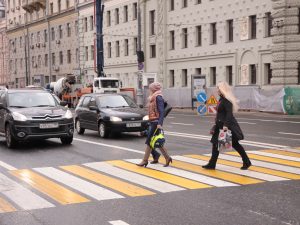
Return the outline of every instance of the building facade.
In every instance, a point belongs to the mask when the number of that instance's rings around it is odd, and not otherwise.
[[[67,0],[63,1],[59,0],[8,0],[6,5],[7,21],[7,33],[9,40],[9,50],[10,54],[9,67],[10,75],[13,79],[12,84],[16,87],[23,87],[30,84],[42,85],[49,83],[69,74],[77,73],[79,66],[78,42],[76,22],[78,17],[75,6],[75,1]]]
[[[7,20],[10,52],[9,70],[16,86],[24,86],[25,81],[33,82],[35,76],[45,75],[45,81],[54,81],[68,73],[81,74],[84,85],[91,83],[96,75],[95,66],[95,60],[96,55],[95,42],[96,35],[103,35],[104,40],[105,72],[108,76],[119,77],[122,81],[124,87],[137,87],[137,76],[138,70],[136,53],[138,42],[138,7],[141,11],[141,46],[145,56],[143,85],[146,86],[155,79],[162,82],[166,90],[180,96],[189,94],[191,87],[191,77],[195,74],[206,75],[207,87],[214,87],[218,81],[227,80],[232,86],[243,87],[257,87],[267,89],[283,85],[298,85],[300,81],[299,73],[300,63],[300,0],[249,0],[245,1],[231,0],[225,2],[221,0],[104,0],[105,9],[102,34],[97,34],[95,27],[94,0],[82,0],[74,1],[48,0],[28,0],[20,1],[10,0],[6,6]]]
[[[5,6],[3,1],[0,1],[0,86],[5,86],[9,84],[8,67],[8,60],[9,56],[8,45],[8,41],[6,33],[6,27],[5,10]]]

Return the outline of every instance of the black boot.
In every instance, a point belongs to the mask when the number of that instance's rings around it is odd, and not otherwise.
[[[212,154],[211,159],[210,159],[208,164],[203,166],[202,167],[202,168],[207,169],[214,170],[216,167],[217,160],[219,155],[218,147],[217,145],[213,145],[212,152]]]
[[[154,164],[155,164],[159,163],[159,159],[161,155],[162,154],[158,153],[154,148],[151,152],[153,159],[154,160],[149,163]]]
[[[241,170],[248,170],[248,169],[252,164],[250,160],[248,158],[248,161],[243,163],[243,167],[242,165]]]

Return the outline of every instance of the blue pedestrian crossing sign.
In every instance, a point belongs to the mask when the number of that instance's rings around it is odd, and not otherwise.
[[[200,115],[206,115],[207,111],[207,106],[205,105],[202,105],[198,106],[197,110]]]
[[[197,100],[199,103],[203,103],[204,104],[207,100],[207,96],[205,92],[200,92],[197,96]]]

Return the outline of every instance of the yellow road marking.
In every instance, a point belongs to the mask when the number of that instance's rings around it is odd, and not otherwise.
[[[14,212],[17,211],[12,205],[5,200],[1,198],[0,199],[0,213]]]
[[[51,198],[64,205],[69,204],[81,203],[85,202],[89,202],[89,200],[72,191],[71,191],[64,187],[30,170],[21,170],[11,171],[9,172],[23,181],[29,184],[33,187]]]
[[[133,164],[118,160],[114,161],[108,161],[110,164],[123,169],[151,177],[160,180],[176,185],[182,187],[189,189],[193,189],[208,188],[212,186],[206,184],[194,181],[181,177],[170,174],[164,172],[158,171],[152,169],[144,168],[139,167]]]
[[[300,152],[298,153],[291,152],[280,150],[262,150],[262,152],[266,152],[271,153],[282,155],[295,157],[300,158]]]
[[[290,173],[266,168],[255,166],[254,165],[250,167],[249,170],[263,173],[277,176],[285,178],[292,179],[297,180],[295,179],[300,179],[300,175]],[[225,165],[239,168],[242,166],[241,163],[231,161],[222,159],[218,159],[218,163]],[[188,157],[196,159],[204,160],[208,161],[210,158],[211,157],[200,155],[186,155],[186,157]]]
[[[278,164],[291,166],[298,167],[300,168],[300,162],[298,162],[287,160],[271,157],[258,155],[250,153],[247,153],[250,158],[251,159],[255,159],[257,160],[269,162],[276,163]],[[227,154],[236,156],[240,155],[236,152],[229,152],[225,154]]]
[[[215,170],[207,170],[197,165],[195,165],[188,163],[179,161],[175,160],[177,161],[173,161],[172,166],[178,168],[194,172],[206,175],[212,177],[213,177],[227,181],[233,182],[233,183],[246,185],[251,184],[263,183],[264,181],[249,177],[235,174],[227,172]]]
[[[108,176],[102,174],[86,168],[80,166],[74,165],[70,166],[65,166],[59,167],[67,171],[86,179],[96,183],[107,187],[125,194],[132,197],[143,196],[154,195],[155,193],[139,187]]]

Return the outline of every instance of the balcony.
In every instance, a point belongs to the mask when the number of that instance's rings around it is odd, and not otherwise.
[[[46,0],[22,0],[22,8],[26,11],[31,13],[32,12],[35,10],[37,11],[41,8],[45,9],[46,7]]]

